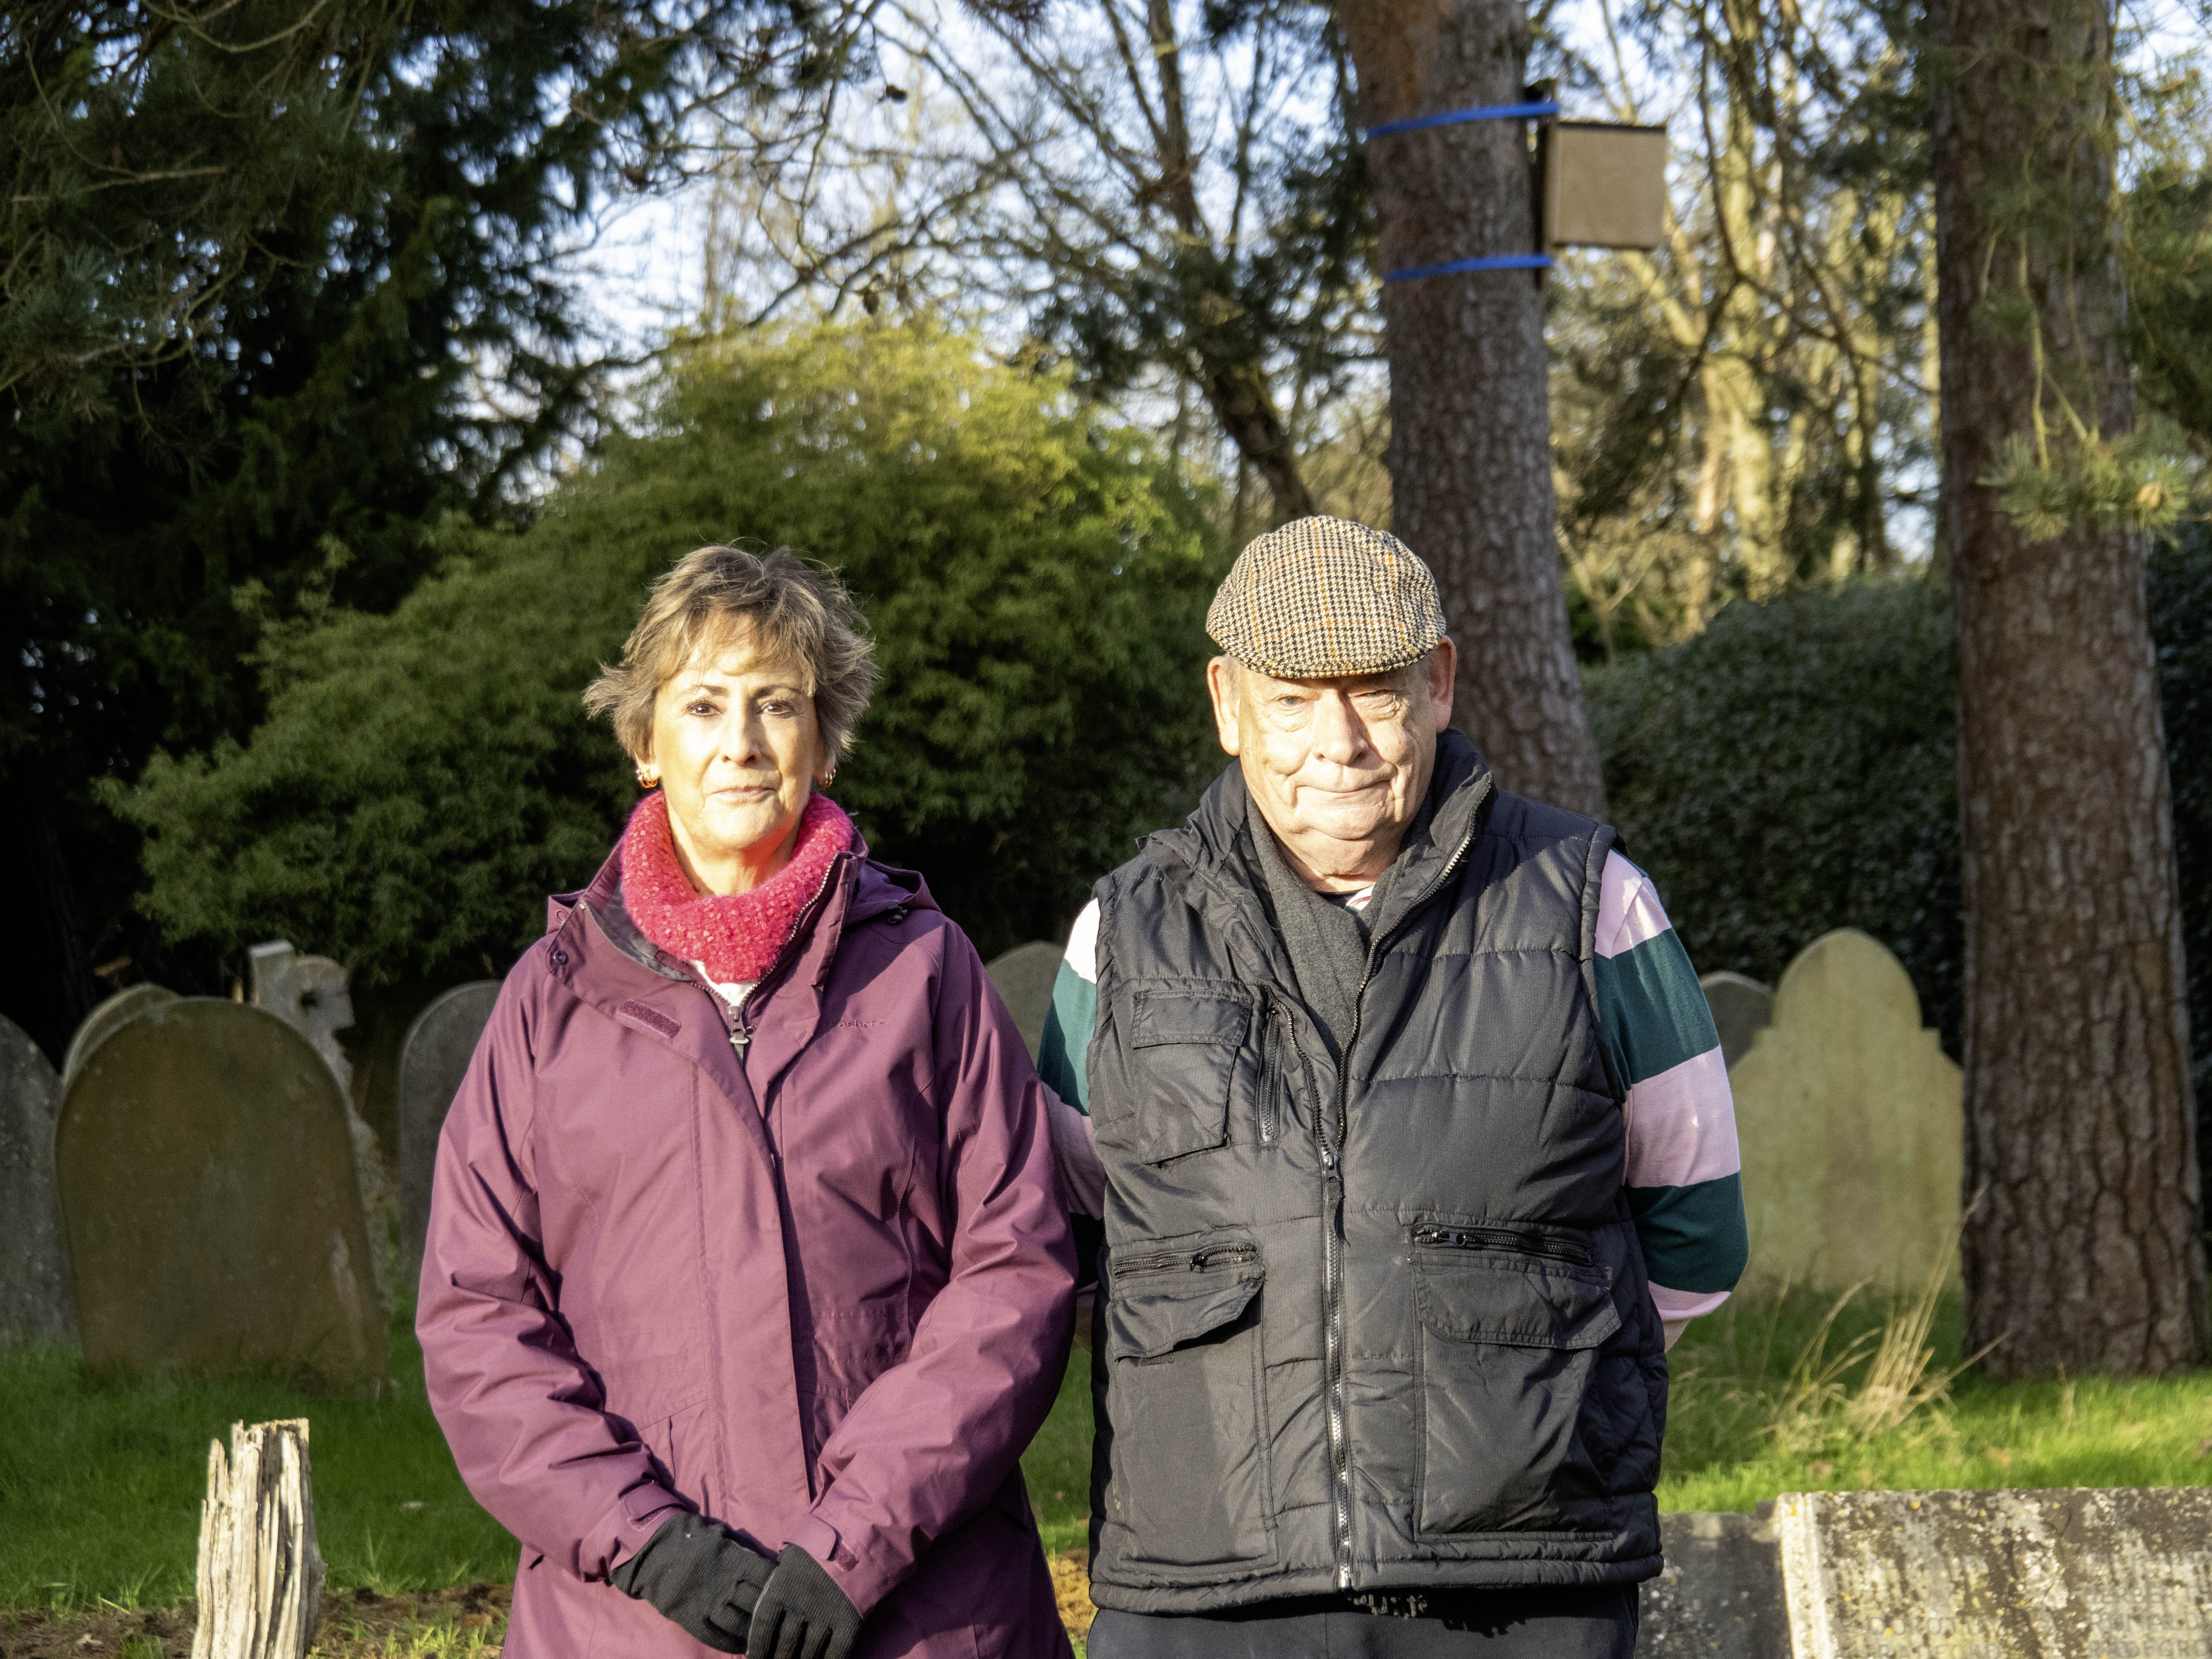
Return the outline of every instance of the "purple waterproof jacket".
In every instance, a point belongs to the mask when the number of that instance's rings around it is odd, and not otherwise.
[[[785,956],[732,1023],[719,997],[640,935],[620,903],[619,849],[586,890],[552,900],[548,933],[511,971],[443,1127],[417,1316],[431,1401],[471,1491],[524,1545],[506,1650],[512,1659],[688,1659],[710,1651],[605,1577],[679,1509],[720,1519],[771,1555],[787,1541],[811,1552],[868,1619],[854,1659],[1064,1659],[1069,1651],[1017,1462],[1048,1411],[1067,1356],[1073,1292],[1070,1231],[1056,1190],[1043,1094],[1019,1034],[965,936],[934,908],[918,877],[876,865],[859,848],[838,859]]]

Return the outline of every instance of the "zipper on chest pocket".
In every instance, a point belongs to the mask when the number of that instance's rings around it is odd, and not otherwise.
[[[1197,1250],[1157,1255],[1132,1261],[1126,1264],[1109,1263],[1109,1270],[1115,1279],[1177,1271],[1203,1273],[1219,1267],[1249,1265],[1258,1259],[1257,1247],[1248,1244],[1224,1244],[1202,1248]]]
[[[1291,1041],[1288,1030],[1288,1018],[1278,1000],[1272,994],[1264,999],[1260,1060],[1260,1091],[1258,1137],[1261,1146],[1273,1146],[1279,1138],[1282,1117],[1281,1103],[1285,1091],[1291,1087]]]
[[[1465,1226],[1424,1222],[1413,1228],[1413,1243],[1418,1247],[1499,1252],[1538,1255],[1583,1266],[1589,1265],[1592,1258],[1589,1248],[1531,1229],[1496,1226]]]

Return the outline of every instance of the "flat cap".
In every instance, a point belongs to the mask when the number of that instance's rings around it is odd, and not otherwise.
[[[1280,678],[1315,678],[1386,672],[1418,661],[1436,647],[1446,631],[1436,586],[1430,570],[1405,544],[1391,535],[1340,518],[1316,516],[1294,520],[1254,540],[1241,554],[1209,606],[1206,629],[1223,651],[1247,666]]]

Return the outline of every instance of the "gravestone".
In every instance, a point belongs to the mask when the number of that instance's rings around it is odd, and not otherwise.
[[[1778,1542],[1765,1504],[1760,1514],[1668,1512],[1659,1516],[1664,1565],[1660,1576],[1642,1583],[1637,1655],[1644,1659],[1791,1659]]]
[[[305,1035],[338,1078],[342,1088],[350,1088],[350,1063],[335,1034],[351,1026],[354,1018],[345,969],[330,957],[300,954],[289,941],[277,940],[255,945],[249,950],[252,1003],[270,1012]]]
[[[74,1334],[53,1164],[54,1126],[60,1095],[60,1080],[38,1045],[14,1023],[0,1016],[0,1342],[70,1340]]]
[[[1751,1274],[1770,1284],[1785,1279],[1834,1293],[1868,1279],[1882,1290],[1917,1289],[1954,1244],[1961,1222],[1962,1100],[1960,1069],[1942,1053],[1936,1031],[1923,1028],[1913,985],[1895,957],[1868,934],[1845,928],[1816,939],[1786,969],[1776,991],[1773,1019],[1730,1072],[1751,1245]]]
[[[59,1080],[64,1087],[86,1056],[117,1029],[146,1008],[178,1000],[176,993],[157,985],[142,982],[114,994],[96,1006],[77,1029],[65,1053]]]
[[[1039,1050],[1059,967],[1064,955],[1063,947],[1039,940],[1018,946],[987,963],[987,972],[1013,1016],[1033,1060]]]
[[[1725,970],[1702,975],[1699,981],[1720,1036],[1725,1066],[1731,1068],[1753,1047],[1756,1034],[1771,1023],[1775,995],[1771,988],[1746,975]]]
[[[472,981],[444,992],[424,1008],[409,1029],[401,1052],[398,1072],[399,1175],[403,1261],[410,1274],[419,1273],[427,1234],[432,1181],[440,1133],[446,1116],[501,988],[499,981]]]
[[[399,1196],[376,1135],[353,1105],[351,1065],[336,1033],[351,1027],[354,1018],[346,969],[331,957],[300,954],[288,940],[259,944],[249,949],[252,1004],[276,1015],[306,1037],[331,1071],[344,1097],[349,1131],[355,1144],[355,1166],[372,1244],[371,1267],[381,1307],[390,1311],[401,1266],[396,1230],[399,1223]]]
[[[384,1376],[383,1321],[374,1281],[346,1100],[327,1064],[302,1035],[264,1009],[217,999],[184,999],[143,1012],[94,1050],[63,1091],[55,1161],[79,1329],[88,1364],[127,1370],[307,1371],[337,1382]]]
[[[1795,1659],[2200,1659],[2212,1650],[2212,1488],[1786,1493],[1774,1505]]]

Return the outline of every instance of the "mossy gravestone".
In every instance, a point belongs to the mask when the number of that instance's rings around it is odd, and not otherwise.
[[[308,1372],[336,1382],[385,1375],[383,1334],[344,1097],[329,1066],[305,1036],[267,1010],[216,999],[185,999],[143,1012],[88,1054],[64,1090],[55,1150],[59,1192],[85,1361],[95,1368]]]
[[[87,1056],[125,1024],[149,1008],[179,1000],[176,993],[155,984],[141,983],[116,993],[96,1006],[77,1029],[64,1055],[61,1079],[64,1087]]]
[[[1773,1506],[1795,1659],[2197,1659],[2212,1651],[2212,1489],[2139,1489],[1784,1493]]]
[[[443,1121],[489,1019],[501,987],[498,981],[479,981],[453,988],[429,1003],[410,1025],[402,1048],[398,1076],[400,1207],[403,1230],[403,1260],[410,1276],[419,1274],[424,1250],[435,1157]]]
[[[1942,1053],[1936,1031],[1923,1028],[1915,988],[1897,958],[1868,934],[1844,928],[1814,940],[1786,969],[1776,991],[1772,1020],[1731,1072],[1753,1276],[1770,1284],[1785,1280],[1837,1293],[1868,1279],[1882,1290],[1916,1289],[1954,1243],[1961,1221],[1962,1101],[1960,1069]]]
[[[1771,988],[1746,975],[1726,970],[1702,975],[1699,981],[1721,1040],[1725,1066],[1732,1067],[1753,1048],[1757,1034],[1771,1023],[1775,997]]]
[[[1013,1017],[1034,1060],[1040,1046],[1058,970],[1064,954],[1062,947],[1046,942],[1034,942],[1018,946],[988,963],[987,971]]]
[[[53,1164],[54,1127],[60,1091],[60,1079],[36,1043],[13,1023],[0,1016],[0,1341],[66,1340],[73,1334]]]

